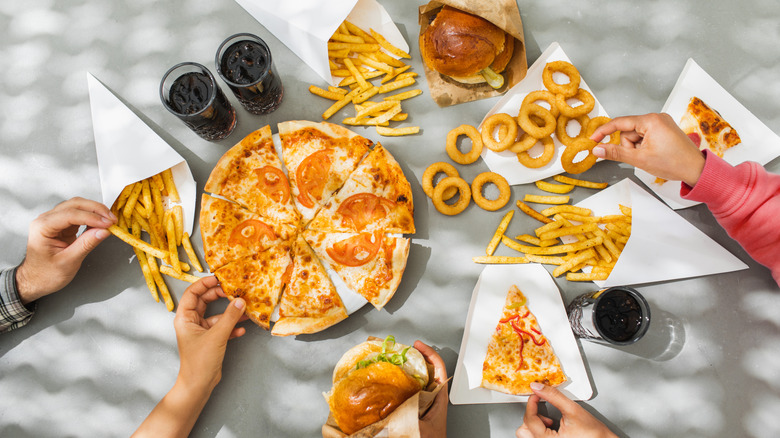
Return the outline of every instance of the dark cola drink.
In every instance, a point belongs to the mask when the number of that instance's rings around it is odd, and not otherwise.
[[[650,309],[648,303],[636,290],[626,287],[613,287],[595,292],[581,295],[574,299],[567,307],[568,318],[574,334],[581,338],[616,345],[629,345],[637,341],[644,336],[649,327],[650,321]]]
[[[164,106],[181,120],[198,135],[209,141],[223,139],[231,133],[236,124],[236,114],[223,92],[219,88],[210,72],[202,65],[195,63],[183,63],[175,66],[166,73],[161,84],[161,98]]]
[[[282,83],[273,65],[271,54],[267,46],[259,37],[245,33],[232,36],[224,41],[217,52],[216,61],[218,73],[227,84],[242,105],[250,112],[254,114],[269,114],[278,108],[283,99],[284,92]]]

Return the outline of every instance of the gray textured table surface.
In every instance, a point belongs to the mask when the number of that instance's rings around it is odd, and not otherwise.
[[[200,190],[214,164],[226,149],[257,127],[292,119],[318,120],[326,104],[310,95],[306,87],[323,81],[234,1],[31,0],[0,3],[0,243],[0,265],[16,265],[23,256],[28,222],[61,200],[77,195],[99,200],[100,196],[85,71],[93,72],[188,160]],[[459,123],[477,124],[498,98],[439,109],[425,94],[406,104],[412,123],[423,127],[420,136],[380,139],[398,158],[414,189],[417,229],[404,281],[384,312],[363,308],[335,327],[317,335],[278,339],[255,327],[228,347],[223,378],[191,434],[198,437],[317,436],[328,411],[321,393],[329,388],[332,366],[346,349],[372,335],[394,334],[401,341],[420,339],[437,347],[453,373],[471,293],[481,268],[469,259],[482,252],[503,212],[487,213],[473,205],[457,218],[438,215],[423,194],[419,182],[426,165],[444,158],[444,135]],[[580,346],[596,393],[584,405],[621,435],[636,437],[665,436],[780,436],[780,294],[767,269],[756,264],[720,228],[703,205],[683,210],[680,214],[751,266],[747,271],[638,287],[651,304],[654,320],[648,337],[630,349],[615,349],[585,342]],[[31,324],[0,339],[0,435],[11,437],[80,436],[128,436],[173,384],[179,366],[171,314],[151,299],[128,247],[114,238],[91,254],[73,283],[61,292],[41,300]],[[520,1],[530,65],[550,43],[558,40],[611,116],[659,111],[690,56],[776,133],[780,130],[780,5],[776,0],[718,1]],[[266,117],[253,116],[238,108],[238,128],[227,140],[211,144],[198,138],[162,108],[157,92],[158,81],[169,66],[188,59],[213,66],[213,53],[224,37],[242,31],[256,33],[270,44],[287,92],[280,110]],[[522,420],[523,404],[449,406],[448,430],[451,437],[511,436]],[[423,72],[417,46],[417,2],[383,0],[384,5],[410,43],[414,71]],[[632,168],[602,162],[588,175],[614,182],[633,175]],[[565,302],[595,286],[557,281]],[[486,169],[482,161],[463,170],[467,181]],[[530,228],[530,220],[516,216],[510,231]],[[529,188],[515,186],[513,200]],[[184,286],[169,281],[178,297]],[[379,141],[373,130],[356,130]],[[780,172],[777,159],[767,167]],[[575,203],[587,193],[576,192]]]

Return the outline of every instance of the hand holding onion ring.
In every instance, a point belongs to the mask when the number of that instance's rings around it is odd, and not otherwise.
[[[598,143],[588,138],[583,139],[577,139],[571,146],[567,146],[561,157],[561,163],[565,171],[572,174],[579,174],[591,168],[596,162],[598,158],[592,153],[593,148]],[[573,161],[578,154],[586,150],[588,154],[584,159],[576,163]]]

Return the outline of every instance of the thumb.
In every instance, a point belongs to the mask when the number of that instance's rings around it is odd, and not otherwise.
[[[111,234],[109,231],[103,228],[90,228],[85,231],[72,243],[62,252],[64,256],[74,262],[78,262],[80,264],[88,254],[92,251],[104,240]]]
[[[567,397],[556,388],[536,382],[532,382],[531,387],[532,391],[543,400],[551,404],[560,411],[563,415],[571,414],[573,410],[580,406]]]
[[[216,323],[213,328],[223,335],[225,339],[228,339],[232,331],[243,315],[246,305],[245,301],[241,298],[236,298],[228,305],[224,312]]]
[[[599,158],[603,158],[614,161],[618,161],[633,165],[637,154],[637,149],[633,148],[622,147],[621,145],[605,143],[600,143],[592,149],[592,154]]]

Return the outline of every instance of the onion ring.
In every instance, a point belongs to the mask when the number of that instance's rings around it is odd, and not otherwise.
[[[517,124],[515,119],[507,113],[496,113],[486,119],[482,126],[481,135],[483,144],[493,151],[500,152],[509,148],[514,142],[517,135]],[[505,135],[501,136],[501,130],[499,130],[499,139],[497,142],[493,136],[493,132],[498,124],[506,130]]]
[[[556,95],[556,106],[561,114],[573,118],[582,115],[586,115],[592,111],[595,106],[595,100],[591,93],[584,89],[580,88],[574,96],[566,97],[560,94]],[[570,106],[567,102],[568,98],[576,99],[582,102],[582,105],[574,107]]]
[[[542,77],[544,85],[548,90],[555,94],[560,94],[566,97],[574,96],[577,92],[581,79],[580,73],[571,63],[564,61],[553,61],[545,65]],[[559,72],[565,74],[569,79],[569,83],[561,84],[554,82],[553,77],[553,72]]]
[[[587,138],[586,133],[590,118],[586,115],[581,115],[575,118],[572,118],[562,115],[558,118],[555,132],[556,136],[561,143],[567,146],[571,146],[577,139]],[[580,126],[580,130],[576,137],[569,136],[566,130],[569,120],[574,120],[578,122]]]
[[[469,204],[471,200],[471,190],[469,185],[466,181],[459,177],[447,177],[440,181],[437,185],[433,192],[432,201],[434,206],[440,213],[451,216],[462,212]],[[459,193],[459,199],[452,205],[446,204],[442,198],[444,192],[451,187],[456,187]]]
[[[549,136],[536,140],[541,142],[544,147],[543,153],[537,157],[531,157],[527,150],[517,154],[518,161],[527,168],[539,168],[549,163],[555,154],[555,146],[554,142],[550,136]]]
[[[509,201],[511,194],[510,186],[504,177],[497,173],[491,172],[482,172],[472,181],[471,188],[471,194],[473,199],[478,206],[487,211],[495,211],[505,206]],[[493,200],[489,200],[483,196],[482,191],[485,184],[489,182],[495,184],[499,191],[499,195],[497,199]]]
[[[450,164],[445,162],[437,162],[430,165],[425,171],[422,177],[422,187],[426,195],[432,198],[434,193],[435,185],[433,184],[433,180],[437,174],[442,173],[448,176],[454,176],[458,178],[459,174],[456,168]],[[453,197],[459,191],[454,187],[449,188],[451,189],[444,191],[442,199],[445,201]]]
[[[512,146],[510,146],[508,150],[514,153],[520,153],[526,151],[534,146],[538,140],[524,132],[519,141],[515,142]]]
[[[565,172],[572,174],[579,174],[591,168],[596,162],[598,158],[592,154],[592,149],[598,143],[588,138],[581,139],[576,139],[572,145],[566,147],[561,156],[561,163]],[[573,162],[574,158],[582,151],[587,151],[588,155],[582,160],[576,163]]]
[[[526,105],[521,106],[517,119],[518,124],[522,130],[531,136],[538,139],[546,137],[552,134],[556,128],[556,119],[552,114],[550,110],[536,104],[531,103]],[[545,124],[539,125],[530,118],[533,116],[539,117]]]
[[[550,106],[550,111],[554,117],[558,118],[559,112],[558,108],[556,105],[556,95],[551,92],[547,90],[537,90],[528,94],[524,99],[520,107],[526,105],[540,101],[546,101]]]
[[[446,141],[446,151],[450,158],[456,163],[465,165],[473,163],[480,157],[483,147],[482,139],[478,130],[473,126],[464,124],[455,128],[448,133]],[[462,153],[457,146],[457,138],[461,135],[465,135],[471,139],[472,143],[472,149],[467,153]]]
[[[587,126],[586,137],[590,138],[597,129],[604,124],[611,120],[609,117],[603,116],[593,117],[588,123]],[[620,144],[620,131],[615,131],[609,135],[610,140],[605,143],[615,144]]]

